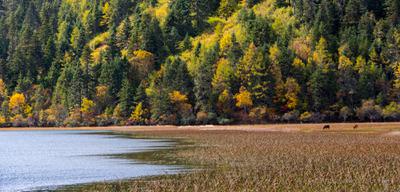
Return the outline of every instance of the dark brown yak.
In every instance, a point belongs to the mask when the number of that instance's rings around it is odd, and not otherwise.
[[[325,130],[326,129],[330,129],[331,128],[330,125],[326,125],[322,128]]]

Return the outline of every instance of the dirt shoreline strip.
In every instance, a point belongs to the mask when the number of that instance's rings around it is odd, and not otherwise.
[[[330,131],[334,131],[336,130],[340,131],[353,130],[354,126],[358,125],[357,130],[400,130],[400,122],[394,122],[390,123],[337,123],[315,124],[275,124],[253,125],[231,125],[225,126],[215,125],[181,126],[121,126],[99,127],[39,127],[17,128],[13,127],[9,128],[0,128],[0,131],[22,131],[45,130],[86,130],[109,131],[176,131],[183,131],[187,130],[194,131],[198,130],[199,131],[237,131],[260,132],[285,132],[308,131],[322,131],[323,125],[330,125]]]

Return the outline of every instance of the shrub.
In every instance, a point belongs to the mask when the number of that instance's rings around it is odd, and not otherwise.
[[[207,122],[208,114],[206,112],[200,111],[202,112],[198,112],[196,116],[196,119],[199,124],[205,124],[203,123]]]
[[[353,110],[346,106],[344,108],[343,106],[340,110],[340,111],[339,115],[341,119],[345,122],[354,115],[354,114]]]
[[[22,116],[23,115],[18,114],[16,115],[15,116],[11,118],[11,122],[13,127],[27,127],[28,125],[27,119]]]
[[[179,124],[190,124],[194,122],[195,118],[193,114],[192,106],[188,101],[188,97],[184,94],[178,91],[173,91],[173,92],[169,94],[171,103],[174,107],[174,112],[177,116],[177,119],[179,119]]]
[[[59,104],[58,105],[56,104],[57,105],[52,105],[49,109],[45,110],[45,114],[43,116],[45,122],[42,122],[45,124],[49,126],[61,126],[66,118],[68,117],[68,113],[64,106]]]
[[[300,117],[300,121],[303,122],[310,122],[312,117],[312,113],[308,112],[305,112],[301,114]]]
[[[312,115],[311,122],[318,123],[320,123],[326,120],[326,115],[324,114],[318,113],[319,112],[315,113],[312,113]]]
[[[272,122],[277,122],[281,120],[281,117],[277,114],[276,110],[272,108],[268,108],[267,111],[267,120],[271,121]]]
[[[135,108],[135,110],[133,111],[129,120],[129,124],[132,125],[141,125],[145,123],[146,119],[144,118],[145,112],[145,110],[143,108],[143,103],[139,103]]]
[[[299,119],[299,115],[300,115],[299,111],[296,110],[286,113],[282,116],[282,120],[288,122],[297,122]]]
[[[335,111],[330,110],[326,110],[322,112],[321,117],[318,118],[323,118],[316,122],[329,121],[333,121],[337,120],[337,116],[335,112]]]
[[[112,116],[104,113],[105,114],[103,114],[96,116],[95,121],[96,121],[96,125],[99,126],[109,126],[113,124],[113,121]]]
[[[29,127],[34,127],[38,125],[38,123],[37,119],[33,118],[33,116],[31,115],[27,117],[26,120],[27,123]]]
[[[363,101],[362,105],[359,109],[358,107],[357,114],[358,118],[362,121],[370,120],[371,122],[379,120],[382,118],[382,110],[380,106],[375,104],[374,100],[367,100]]]
[[[76,109],[71,110],[68,117],[65,119],[64,124],[65,125],[69,127],[72,127],[81,126],[82,118],[82,116],[81,112],[79,108],[74,108]]]
[[[214,113],[209,113],[201,111],[196,114],[196,120],[198,124],[209,124],[214,123],[215,119],[216,121],[217,115]]]
[[[181,117],[180,122],[182,125],[190,125],[195,124],[196,120],[196,118],[192,112],[191,114],[187,116]]]
[[[6,123],[7,122],[5,117],[1,115],[0,116],[0,125],[2,125]]]
[[[234,122],[234,120],[229,118],[218,118],[218,120],[217,118],[218,124],[223,125],[228,125]]]
[[[301,122],[318,123],[322,122],[326,119],[326,115],[324,114],[319,113],[315,112],[306,112],[302,114],[301,114],[300,118]]]
[[[160,116],[157,122],[159,123],[157,124],[164,125],[173,125],[177,124],[178,120],[178,119],[176,114],[165,114]]]
[[[257,123],[261,123],[266,121],[268,114],[268,109],[265,107],[257,107],[252,109],[251,109],[249,113],[249,117],[252,122]]]
[[[114,122],[114,124],[119,125],[125,124],[123,114],[123,110],[122,112],[121,106],[119,103],[114,109],[113,111],[112,118]]]
[[[386,120],[391,120],[393,121],[400,120],[400,104],[395,102],[391,102],[390,104],[386,106],[383,110],[383,116],[385,119]]]

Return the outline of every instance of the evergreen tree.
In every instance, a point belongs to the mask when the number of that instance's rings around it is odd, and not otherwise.
[[[174,91],[178,91],[183,94],[189,96],[191,95],[193,85],[192,84],[191,78],[187,69],[186,64],[186,63],[182,61],[179,57],[174,57],[176,58],[168,58],[164,66],[164,72],[162,82],[163,80],[163,87],[168,89],[170,93],[171,92]]]
[[[212,99],[212,89],[211,91],[212,76],[214,73],[213,65],[215,64],[218,57],[218,44],[208,50],[204,52],[203,60],[200,63],[199,71],[194,78],[194,91],[196,102],[195,108],[197,112],[207,112],[205,113],[213,112]]]
[[[336,35],[338,34],[339,30],[339,22],[337,14],[336,16],[337,10],[334,4],[330,1],[322,1],[322,2],[319,6],[319,7],[313,26],[313,30],[314,40],[318,41],[321,37],[323,37],[327,39],[330,44],[330,50],[338,50],[335,46]]]
[[[120,90],[123,79],[123,70],[122,61],[118,58],[116,58],[112,61],[110,61],[104,60],[104,64],[103,62],[101,68],[101,73],[99,79],[100,84],[105,85],[107,86],[109,91],[108,93],[113,99],[114,100],[117,95],[119,90]]]
[[[309,88],[309,92],[312,104],[311,109],[314,111],[318,112],[322,110],[327,104],[327,98],[325,94],[326,94],[324,89],[327,83],[322,70],[323,69],[319,68],[314,71],[314,72],[311,77],[309,82],[308,83]]]
[[[122,116],[126,118],[127,116],[128,118],[131,113],[131,112],[133,105],[134,98],[133,97],[134,93],[132,89],[132,86],[130,82],[127,78],[124,78],[122,82],[122,86],[118,94],[119,101],[118,104],[122,113]]]
[[[179,36],[183,37],[188,33],[189,35],[193,35],[195,31],[194,30],[192,25],[191,6],[191,2],[187,0],[177,0],[172,2],[170,6],[170,11],[166,19],[166,23],[167,31],[171,31],[173,27],[174,28],[176,29]]]
[[[81,103],[83,98],[82,93],[83,87],[82,82],[83,84],[82,77],[82,72],[78,64],[76,63],[74,63],[72,67],[71,65],[72,71],[71,70],[72,75],[71,78],[70,85],[67,89],[68,95],[67,95],[69,103],[69,105],[68,103],[69,108],[75,108],[80,107],[82,103]]]
[[[248,10],[249,9],[242,9],[240,13],[240,20],[244,25],[248,34],[247,35],[248,40],[249,42],[253,42],[256,46],[262,46],[262,45],[270,43],[274,35],[271,28],[269,21],[265,18],[257,16],[256,15],[252,9]]]
[[[238,0],[221,0],[220,3],[220,7],[219,5],[218,11],[219,15],[224,17],[227,18],[238,8]]]
[[[385,2],[387,15],[388,21],[394,26],[398,26],[400,23],[400,2],[396,0],[386,0]]]
[[[366,8],[362,0],[349,0],[346,5],[345,10],[345,14],[343,17],[343,21],[342,21],[345,26],[354,26],[358,24],[362,15],[366,12]]]

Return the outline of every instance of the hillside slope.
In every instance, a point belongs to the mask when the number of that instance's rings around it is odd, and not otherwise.
[[[400,2],[396,0],[325,0],[319,1],[299,0],[84,0],[0,0],[0,101],[1,105],[0,122],[3,126],[28,126],[139,124],[182,124],[287,122],[313,122],[358,120],[363,121],[400,120]]]

